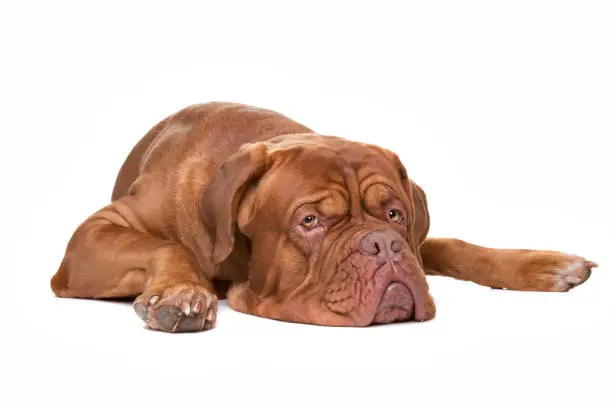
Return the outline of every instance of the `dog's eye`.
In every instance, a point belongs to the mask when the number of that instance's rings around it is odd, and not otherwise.
[[[389,219],[394,222],[397,223],[398,223],[402,222],[403,218],[401,211],[400,211],[396,209],[391,209],[388,214]]]
[[[304,217],[301,223],[302,226],[308,229],[312,228],[317,225],[318,221],[317,217],[313,215],[309,215],[305,217]]]

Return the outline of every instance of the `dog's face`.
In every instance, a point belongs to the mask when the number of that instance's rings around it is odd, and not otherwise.
[[[206,191],[202,201],[202,220],[211,237],[212,263],[221,263],[231,254],[237,233],[249,238],[251,249],[248,280],[231,288],[227,298],[232,308],[243,312],[281,320],[333,326],[361,326],[398,321],[432,319],[436,309],[428,290],[419,250],[429,228],[429,219],[424,192],[410,180],[396,155],[379,147],[328,137],[291,135],[244,147],[222,166]]]

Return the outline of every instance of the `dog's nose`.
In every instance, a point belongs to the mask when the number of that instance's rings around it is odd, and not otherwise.
[[[378,261],[383,262],[399,260],[404,241],[398,233],[392,230],[379,230],[367,234],[361,239],[358,250],[363,254],[376,257]]]

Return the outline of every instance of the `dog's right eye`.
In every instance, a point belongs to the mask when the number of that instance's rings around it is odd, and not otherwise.
[[[308,215],[302,219],[301,225],[305,228],[310,229],[316,226],[318,222],[318,220],[316,216],[312,215]]]

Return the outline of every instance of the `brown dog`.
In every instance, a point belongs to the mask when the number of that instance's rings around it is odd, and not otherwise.
[[[424,321],[435,317],[435,308],[426,283],[426,274],[450,276],[491,287],[541,291],[566,291],[586,280],[595,264],[582,258],[551,251],[506,250],[484,248],[453,239],[426,239],[430,223],[425,194],[408,176],[396,154],[379,147],[321,135],[277,113],[240,104],[213,103],[186,108],[159,123],[132,149],[118,176],[110,205],[93,214],[77,229],[69,243],[62,264],[50,283],[53,290],[59,297],[108,298],[137,296],[133,307],[150,328],[168,331],[196,331],[215,327],[217,299],[227,297],[232,309],[268,318],[331,326],[360,326],[410,320]]]

